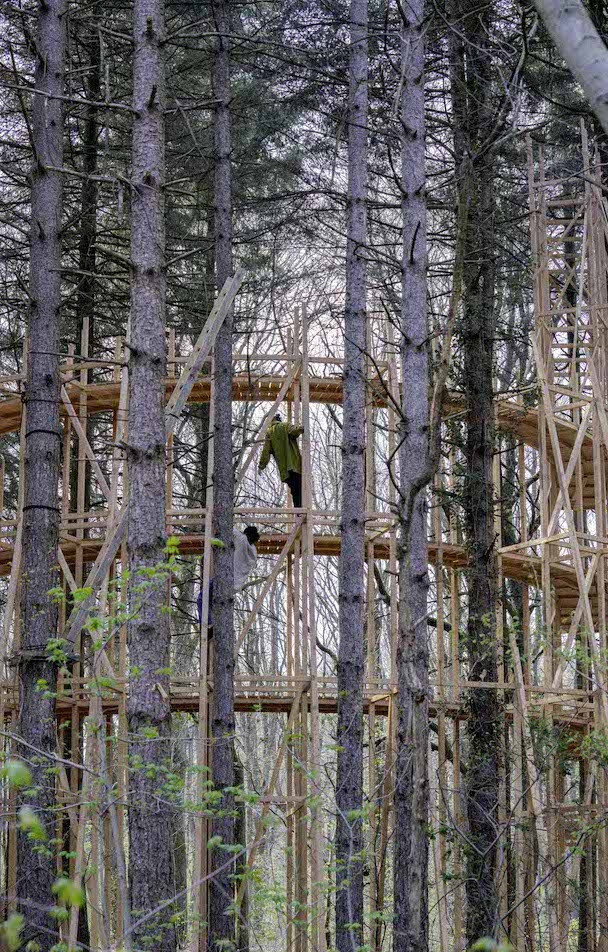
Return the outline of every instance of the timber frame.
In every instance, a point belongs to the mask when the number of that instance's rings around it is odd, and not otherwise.
[[[466,558],[455,513],[440,502],[455,487],[456,452],[443,457],[428,521],[434,612],[431,715],[436,749],[432,753],[431,937],[440,952],[463,951],[464,898],[462,844],[451,830],[464,822],[462,726],[470,689],[493,690],[506,715],[498,831],[504,836],[505,867],[500,877],[500,905],[505,935],[517,949],[566,952],[573,921],[578,920],[581,882],[587,894],[589,952],[608,952],[608,783],[601,757],[593,759],[594,739],[608,730],[606,562],[608,539],[606,484],[608,456],[608,206],[583,128],[580,173],[548,178],[546,158],[529,144],[529,179],[535,320],[532,344],[539,385],[523,398],[495,400],[498,433],[516,438],[519,495],[514,514],[520,541],[502,547],[499,506],[496,518],[500,578],[520,585],[521,626],[507,625],[502,601],[496,610],[500,665],[496,684],[467,682],[459,641],[466,585]],[[315,404],[341,404],[341,358],[311,346],[312,321],[300,305],[284,353],[235,356],[234,399],[263,406],[255,444],[245,448],[237,474],[237,490],[245,484],[273,414],[287,402],[290,421],[303,424],[303,509],[236,507],[235,520],[263,526],[258,553],[277,556],[237,629],[237,655],[246,645],[266,599],[280,590],[284,599],[285,635],[280,669],[257,674],[236,665],[236,710],[281,716],[281,741],[248,837],[247,864],[254,866],[270,809],[283,810],[285,834],[286,951],[325,950],[327,820],[322,810],[323,718],[336,712],[337,684],[320,666],[315,578],[319,558],[339,555],[339,512],[314,508],[311,410]],[[126,694],[128,688],[125,626],[118,624],[106,644],[91,657],[85,625],[91,611],[102,616],[112,611],[111,591],[126,560],[125,462],[128,362],[124,340],[117,340],[112,362],[90,359],[86,324],[79,356],[71,355],[63,368],[64,479],[60,564],[66,593],[90,585],[92,594],[69,613],[62,607],[61,632],[75,658],[71,678],[62,678],[58,700],[58,833],[70,843],[70,874],[87,886],[92,949],[119,945],[124,919],[116,878],[123,874],[110,846],[110,817],[94,815],[96,772],[112,740],[114,755],[106,766],[115,788],[115,820],[124,838],[128,797]],[[371,923],[366,940],[376,952],[387,947],[387,930],[381,919],[391,893],[391,775],[395,736],[395,653],[397,626],[397,532],[394,487],[388,480],[385,508],[377,512],[378,415],[383,413],[385,458],[395,454],[399,400],[398,350],[386,325],[380,354],[370,332],[367,425],[367,492],[368,630],[365,705],[369,743],[366,773],[370,875],[365,894]],[[180,555],[201,557],[204,601],[212,571],[211,521],[213,486],[207,488],[205,509],[174,506],[172,452],[176,426],[187,403],[209,401],[213,417],[213,374],[200,371],[212,356],[214,338],[244,279],[239,272],[224,286],[193,350],[184,357],[176,353],[175,334],[170,334],[167,389],[167,532],[180,540]],[[20,651],[18,605],[22,513],[0,525],[0,574],[8,578],[1,646],[0,718],[5,725],[7,750],[16,725],[17,691],[13,661]],[[205,625],[201,628],[198,671],[172,679],[171,706],[197,718],[196,781],[201,796],[209,755],[209,696],[213,689]],[[13,796],[5,789],[0,846],[8,909],[14,905],[16,835]],[[196,817],[191,889],[193,908],[205,924],[208,819]],[[0,435],[24,432],[21,376],[0,379]],[[375,633],[376,559],[387,569],[387,667],[381,672]],[[103,469],[87,439],[87,419],[98,412],[113,415],[112,457]],[[531,505],[525,488],[532,478],[538,481],[539,529],[530,538]],[[84,511],[86,478],[94,480],[105,507]],[[461,399],[450,393],[443,404],[445,421],[462,419]],[[70,944],[77,938],[77,908],[63,930]],[[91,690],[97,670],[112,683],[103,690]],[[494,466],[497,501],[502,487],[499,451]],[[581,878],[581,845],[585,848],[586,876]],[[237,911],[244,900],[244,881],[236,897]],[[198,948],[207,948],[203,924]],[[71,467],[78,475],[69,492]],[[382,737],[382,766],[376,753]]]

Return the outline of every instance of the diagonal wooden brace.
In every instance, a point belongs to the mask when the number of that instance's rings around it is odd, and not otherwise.
[[[236,295],[244,279],[244,272],[240,269],[233,277],[227,280],[218,297],[167,405],[165,413],[167,435],[173,433],[202,366],[212,349],[218,332],[234,301]],[[117,554],[118,550],[126,535],[128,522],[128,505],[125,505],[119,515],[113,530],[101,549],[85,583],[84,587],[92,589],[90,595],[73,610],[66,624],[64,638],[73,645],[88,616],[97,592]]]

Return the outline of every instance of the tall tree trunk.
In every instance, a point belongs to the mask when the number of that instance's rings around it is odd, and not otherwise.
[[[234,482],[232,446],[232,345],[233,317],[229,312],[216,339],[214,371],[214,459],[213,488],[214,534],[224,545],[215,551],[214,590],[213,602],[214,636],[213,692],[211,710],[212,752],[212,776],[215,788],[223,794],[212,825],[213,836],[220,836],[223,845],[234,844],[234,799],[230,789],[234,784],[234,645],[233,512]],[[216,104],[214,126],[215,175],[214,191],[215,267],[216,287],[221,288],[232,272],[232,255],[230,71],[230,0],[214,0],[213,11],[217,36],[213,70],[213,91]],[[233,869],[225,849],[217,848],[212,851],[212,872],[209,911],[210,947],[213,952],[222,952],[235,938],[233,917],[231,913],[234,889]]]
[[[100,52],[98,26],[98,19],[92,17],[85,43],[88,62],[88,71],[85,88],[89,104],[85,107],[83,135],[83,155],[82,170],[84,177],[81,192],[81,215],[79,245],[79,267],[80,275],[78,287],[77,308],[76,349],[80,348],[82,332],[85,322],[89,322],[89,341],[92,341],[95,310],[98,184],[95,178],[98,160],[98,138],[99,130],[97,102],[101,100],[100,71]]]
[[[608,47],[608,6],[605,0],[589,0],[588,8],[594,25],[604,45]],[[605,178],[608,165],[608,132],[604,130],[596,114],[593,115],[593,127],[594,137],[600,152],[600,157],[603,173],[603,177]]]
[[[20,754],[31,764],[32,783],[26,799],[45,827],[49,838],[54,835],[55,775],[47,756],[56,754],[55,692],[57,681],[56,666],[46,658],[48,640],[57,637],[58,609],[48,592],[57,585],[57,561],[60,508],[58,504],[61,440],[59,411],[60,389],[61,230],[62,192],[63,136],[63,107],[67,5],[65,0],[50,0],[39,6],[35,85],[40,94],[32,96],[32,128],[34,152],[31,179],[30,292],[26,393],[25,476],[21,581],[22,648],[19,663],[20,689],[18,735],[41,754],[33,756],[31,748],[18,748]],[[25,833],[19,833],[17,845],[17,896],[25,920],[24,941],[36,941],[41,950],[49,950],[58,940],[56,924],[47,911],[54,902],[51,889],[55,876],[55,858]]]
[[[149,570],[163,561],[165,540],[165,454],[164,377],[166,370],[165,314],[164,135],[165,84],[164,67],[164,0],[135,0],[134,7],[133,123],[132,154],[131,312],[128,438],[129,491],[128,549],[133,616],[128,623],[128,646],[131,672],[128,705],[130,743],[129,874],[131,908],[134,921],[156,909],[170,894],[172,860],[170,815],[162,791],[163,770],[170,767],[171,717],[169,695],[170,621],[164,610],[166,580],[157,578],[145,591],[137,591]],[[135,930],[135,944],[169,952],[175,948],[174,928],[166,924],[172,910],[166,909]]]
[[[97,171],[98,155],[98,108],[94,103],[101,101],[99,19],[93,13],[90,23],[84,23],[84,57],[88,64],[84,87],[86,98],[90,101],[84,110],[84,125],[82,133],[82,171],[84,175],[81,191],[81,211],[78,256],[80,273],[76,305],[76,328],[74,338],[76,353],[81,353],[83,327],[88,324],[89,355],[91,354],[95,311],[98,184],[94,177]],[[79,913],[77,939],[84,948],[91,944],[86,905]],[[79,452],[71,454],[70,493],[73,500],[78,498],[78,484]],[[84,511],[91,511],[91,467],[85,463],[84,498]],[[70,759],[72,752],[72,734],[71,727],[65,731],[65,756]],[[93,444],[94,418],[87,414],[86,426],[88,442]],[[70,824],[66,816],[66,844],[64,848],[69,854],[70,846]],[[85,530],[84,535],[88,537],[89,531]]]
[[[402,7],[401,55],[403,82],[400,111],[403,239],[401,323],[402,421],[400,455],[400,527],[398,644],[397,648],[398,708],[395,794],[394,929],[393,952],[423,952],[428,946],[428,742],[429,655],[427,625],[428,567],[425,487],[430,479],[427,328],[427,254],[424,87],[424,0],[412,0]]]
[[[238,803],[235,830],[235,843],[241,846],[244,851],[238,861],[236,867],[237,875],[246,877],[248,872],[247,857],[247,808],[245,802]],[[249,909],[249,892],[248,885],[246,882],[239,912],[239,919],[236,926],[236,952],[250,952]],[[239,757],[235,753],[235,786],[245,789],[245,776],[244,769]]]
[[[81,210],[78,255],[79,278],[76,305],[76,325],[74,339],[76,352],[89,358],[93,352],[94,319],[95,315],[97,219],[98,199],[98,184],[95,178],[98,161],[98,138],[99,130],[97,102],[101,99],[100,73],[101,61],[98,17],[93,14],[90,21],[83,26],[86,33],[84,54],[88,64],[84,87],[86,97],[89,101],[84,110],[84,123],[82,135],[82,172],[84,176],[81,191]],[[71,462],[71,498],[75,501],[78,497],[79,452],[74,452]],[[89,463],[85,459],[84,500],[84,511],[90,511],[92,482]],[[87,438],[92,446],[94,431],[94,418],[87,414],[86,425]],[[82,354],[83,329],[87,326],[88,351],[86,355]],[[89,529],[84,529],[85,538],[89,536]],[[81,914],[79,921],[85,919]]]
[[[463,494],[468,562],[468,620],[464,640],[471,681],[497,682],[496,624],[497,572],[495,544],[492,463],[494,444],[493,383],[493,351],[495,327],[494,206],[494,164],[492,150],[477,154],[492,129],[489,106],[492,72],[489,44],[492,33],[493,5],[489,2],[481,6],[473,0],[456,0],[453,8],[459,27],[452,39],[452,89],[459,206],[468,210],[465,227],[465,246],[463,276],[463,308],[461,334],[464,363],[464,391],[466,412],[465,471]],[[470,846],[466,853],[466,933],[469,944],[484,936],[496,936],[498,928],[498,900],[495,877],[502,716],[494,691],[473,688],[468,697],[466,787],[466,806]]]
[[[607,136],[608,134],[608,50],[582,0],[532,0],[533,4],[540,15],[558,51],[587,96],[590,106]],[[597,12],[598,2],[591,4],[591,11],[597,23]]]
[[[342,443],[341,553],[339,571],[339,631],[336,802],[336,945],[339,952],[351,952],[363,944],[363,828],[362,823],[363,791],[363,732],[365,505],[365,402],[366,292],[368,149],[368,0],[351,0],[350,13],[348,176],[344,389]]]
[[[590,914],[588,889],[589,883],[590,864],[589,859],[592,853],[590,837],[582,841],[582,851],[580,859],[578,889],[578,921],[577,952],[589,952],[590,942],[590,929],[592,918]],[[588,765],[581,759],[580,764],[579,792],[580,802],[584,802],[587,773]]]

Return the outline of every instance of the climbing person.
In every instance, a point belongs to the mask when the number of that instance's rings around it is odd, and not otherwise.
[[[283,422],[281,415],[276,414],[266,436],[259,464],[259,471],[262,472],[267,466],[271,456],[275,459],[281,481],[287,484],[290,490],[294,507],[302,508],[302,463],[300,451],[297,440],[304,432],[302,427],[297,426]]]
[[[254,526],[248,526],[243,530],[233,529],[234,549],[234,592],[241,591],[245,586],[249,577],[255,568],[257,561],[257,553],[256,544],[260,536],[259,530]],[[212,637],[213,621],[212,611],[213,599],[213,577],[209,584],[209,595],[208,618],[209,637]],[[197,607],[199,624],[201,623],[202,611],[202,588],[197,599]],[[218,545],[219,540],[212,539],[212,544]]]

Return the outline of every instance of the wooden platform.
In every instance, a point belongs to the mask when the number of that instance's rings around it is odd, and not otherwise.
[[[235,676],[235,711],[239,713],[289,713],[295,698],[307,681],[280,675],[257,675],[253,677],[241,674]],[[574,728],[587,724],[589,715],[593,710],[593,696],[584,690],[564,688],[556,691],[528,685],[528,703],[533,714],[543,717],[546,705],[550,704],[553,718]],[[57,701],[58,719],[77,710],[83,717],[88,715],[92,693],[97,689],[101,693],[103,710],[108,715],[118,713],[121,703],[125,700],[128,688],[127,682],[119,678],[113,687],[107,688],[107,677],[102,688],[92,688],[91,678],[74,678],[74,684],[59,691]],[[431,686],[430,716],[435,718],[440,714],[461,720],[467,719],[467,694],[471,689],[502,690],[505,709],[509,713],[513,694],[517,689],[514,683],[499,684],[461,682],[456,689],[450,685],[434,682]],[[199,714],[200,686],[197,676],[187,677],[173,677],[171,684],[171,708],[176,712]],[[383,717],[388,715],[390,698],[395,695],[398,686],[385,682],[371,682],[367,679],[364,685],[364,707],[366,714],[373,708],[374,713]],[[319,677],[319,713],[334,715],[337,711],[337,682],[335,678]],[[3,684],[4,711],[8,713],[16,708],[18,698],[17,685]],[[213,681],[208,680],[209,694],[213,692]]]
[[[528,446],[539,449],[538,407],[524,405],[513,400],[500,399],[496,406],[497,424],[503,432],[510,433]],[[85,385],[68,383],[66,387],[74,409],[78,412],[82,395],[86,396],[87,415],[112,411],[118,408],[120,384],[116,382]],[[273,402],[279,394],[285,380],[283,376],[254,376],[237,373],[233,379],[233,400],[243,402]],[[340,375],[329,377],[309,376],[310,402],[324,404],[342,404],[343,383]],[[590,432],[583,442],[581,453],[582,464],[583,504],[586,509],[595,506],[593,479],[593,440]],[[0,400],[0,435],[17,431],[20,425],[22,405],[21,396]],[[557,428],[564,460],[567,464],[576,437],[577,427],[566,419],[557,418]],[[188,402],[194,404],[210,401],[211,377],[200,377],[194,384]],[[386,388],[378,376],[367,384],[371,403],[376,407],[385,407],[387,403]],[[444,403],[444,417],[459,416],[463,411],[463,403],[458,394],[450,393]],[[177,384],[177,377],[167,377],[165,387],[167,401]],[[285,401],[294,400],[294,386],[287,390]],[[61,411],[65,416],[65,406]],[[605,463],[608,472],[608,459]]]
[[[555,561],[551,568],[551,576],[558,602],[562,624],[567,626],[578,601],[578,585],[574,568],[566,562]],[[532,554],[508,552],[502,556],[503,571],[506,577],[537,588],[541,588],[541,558]],[[439,546],[432,540],[429,544],[429,561],[435,565],[439,558],[446,568],[464,569],[468,563],[464,546],[444,543]],[[61,543],[61,550],[68,564],[75,565],[77,549],[81,549],[85,562],[94,562],[103,544],[103,538],[89,539],[77,543],[64,538]],[[340,553],[340,535],[317,532],[314,536],[314,552],[318,556],[338,557]],[[203,549],[204,536],[202,532],[177,534],[180,542],[180,554],[184,556],[201,556]],[[263,555],[275,555],[281,553],[287,537],[285,533],[267,533],[262,535],[257,545],[258,552]],[[0,577],[10,575],[13,551],[12,546],[4,544],[0,551]],[[377,559],[389,559],[389,542],[379,537],[374,543],[374,554]],[[597,588],[593,585],[592,592],[593,611],[597,613]]]

